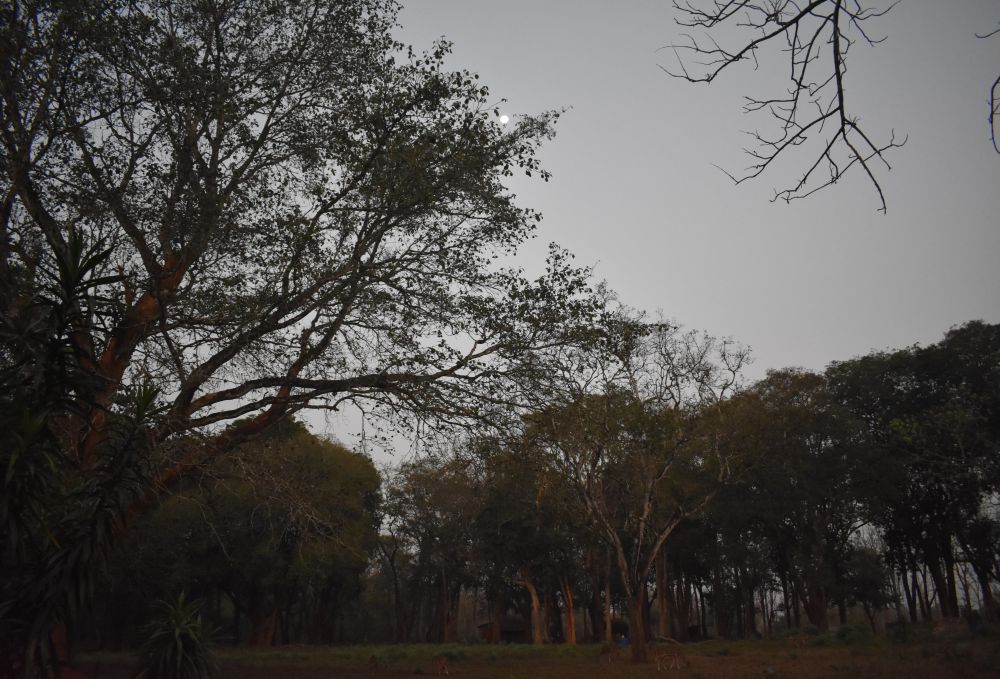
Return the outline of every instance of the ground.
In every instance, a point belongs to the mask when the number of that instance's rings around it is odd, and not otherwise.
[[[635,664],[624,656],[611,662],[599,656],[599,645],[533,647],[529,646],[449,645],[290,647],[261,650],[219,649],[220,679],[371,679],[438,674],[437,657],[447,657],[449,676],[491,679],[583,679],[676,677],[686,679],[739,679],[904,677],[908,679],[981,679],[1000,677],[1000,640],[989,638],[958,641],[899,644],[881,640],[852,645],[841,644],[821,645],[791,641],[719,642],[686,645],[681,667],[658,670],[655,663]],[[100,653],[80,656],[77,666],[89,676],[104,679],[125,679],[135,674],[135,655]]]

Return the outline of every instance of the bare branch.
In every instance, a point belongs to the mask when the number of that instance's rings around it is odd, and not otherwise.
[[[759,177],[780,158],[792,154],[796,147],[814,148],[815,158],[795,183],[775,192],[774,200],[789,201],[805,197],[839,181],[854,165],[860,166],[877,194],[880,212],[886,211],[886,201],[875,164],[891,169],[885,153],[904,144],[893,135],[888,142],[872,143],[870,134],[861,127],[859,118],[849,110],[846,94],[847,54],[857,39],[872,47],[886,39],[870,35],[865,22],[882,17],[896,5],[895,1],[882,9],[844,0],[814,0],[804,4],[790,0],[713,0],[704,3],[674,1],[680,27],[702,29],[702,37],[683,34],[684,42],[669,46],[677,57],[678,71],[660,66],[667,74],[692,82],[710,83],[732,64],[752,58],[756,64],[757,50],[776,45],[788,55],[789,87],[782,96],[762,98],[747,96],[744,113],[768,115],[777,126],[777,133],[748,132],[756,147],[744,150],[754,161],[741,172],[722,171],[737,184]],[[752,33],[733,47],[724,47],[716,37],[735,33]]]

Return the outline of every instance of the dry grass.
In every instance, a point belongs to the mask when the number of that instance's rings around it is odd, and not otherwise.
[[[582,679],[680,677],[687,679],[801,679],[837,679],[871,677],[905,677],[915,679],[984,679],[997,677],[1000,666],[1000,643],[994,639],[981,639],[958,642],[914,644],[894,644],[883,641],[854,645],[814,643],[803,646],[793,641],[704,642],[685,646],[686,663],[679,668],[657,671],[655,663],[634,664],[626,656],[612,663],[597,663],[600,645],[534,647],[522,645],[411,645],[387,646],[288,647],[269,649],[219,649],[218,654],[222,670],[221,679],[366,679],[436,675],[436,657],[446,656],[451,676],[491,679]],[[95,679],[127,679],[135,667],[134,656],[127,653],[82,655],[78,666]]]

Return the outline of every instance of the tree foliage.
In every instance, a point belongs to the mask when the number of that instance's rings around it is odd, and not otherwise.
[[[161,489],[298,410],[346,405],[455,421],[483,415],[497,404],[523,403],[537,392],[531,385],[545,375],[543,350],[576,340],[594,307],[587,294],[587,271],[572,267],[567,254],[553,247],[546,272],[534,281],[500,261],[531,236],[538,215],[517,205],[502,181],[516,172],[545,175],[534,154],[559,114],[525,117],[512,127],[499,126],[490,93],[472,73],[445,70],[446,42],[420,55],[391,39],[397,6],[386,0],[249,2],[30,0],[4,4],[0,26],[0,312],[5,408],[4,569],[41,590],[31,601],[20,584],[3,591],[1,625],[16,625],[31,654],[82,591],[91,565]]]

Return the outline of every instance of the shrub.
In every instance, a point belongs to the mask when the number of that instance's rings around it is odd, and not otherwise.
[[[848,645],[860,644],[868,642],[874,637],[871,629],[868,625],[855,624],[841,625],[836,632],[836,638],[840,641]]]
[[[183,592],[173,601],[158,601],[159,614],[147,627],[148,636],[140,655],[140,678],[145,679],[207,679],[217,672],[216,662],[208,644],[210,634],[203,625],[200,602],[187,600]]]

